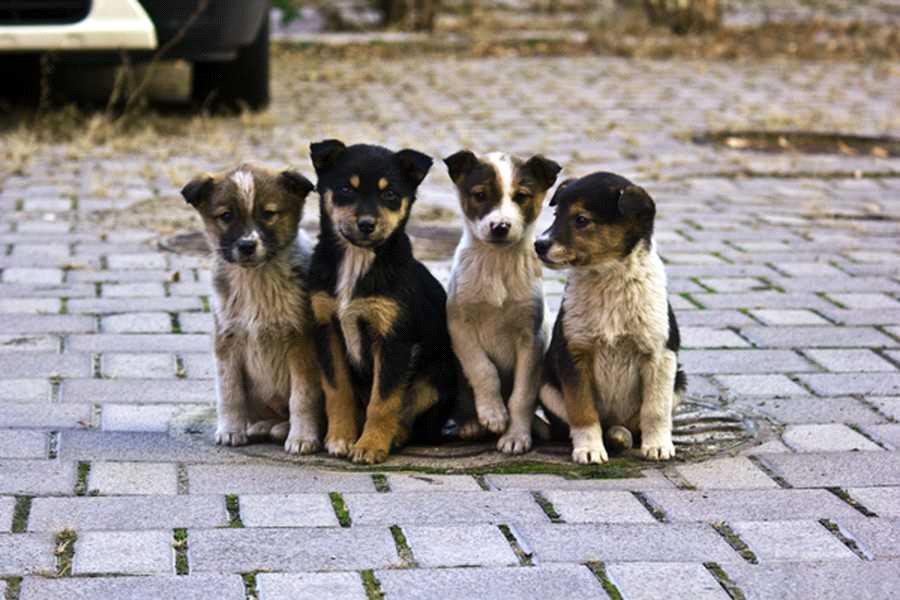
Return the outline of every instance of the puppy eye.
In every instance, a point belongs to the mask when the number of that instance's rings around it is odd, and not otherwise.
[[[519,204],[523,204],[531,198],[531,195],[525,192],[517,192],[513,197],[514,202]]]
[[[482,202],[487,199],[486,198],[486,194],[485,192],[481,190],[476,190],[478,191],[472,191],[471,194],[472,198],[478,202]]]
[[[582,228],[586,226],[591,222],[589,218],[583,215],[577,215],[574,219],[575,226],[579,228]]]
[[[263,210],[262,212],[262,216],[265,220],[269,221],[274,219],[278,214],[277,211],[267,210]]]
[[[383,201],[388,202],[394,202],[399,199],[397,193],[390,189],[387,189],[382,192],[381,197]]]
[[[344,186],[339,189],[341,194],[346,195],[350,194],[354,191],[348,186]]]
[[[228,211],[227,211],[223,213],[221,213],[218,217],[218,218],[222,223],[226,224],[230,223],[233,219],[234,216],[232,212]]]

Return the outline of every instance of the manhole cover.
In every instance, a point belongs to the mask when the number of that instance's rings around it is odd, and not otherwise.
[[[890,137],[849,135],[833,133],[794,131],[722,131],[697,134],[692,139],[694,143],[721,146],[736,150],[744,150],[773,153],[789,152],[811,154],[839,154],[847,156],[871,156],[879,158],[900,157],[900,139]]]
[[[573,464],[570,459],[571,447],[564,443],[537,443],[531,452],[520,456],[506,456],[497,452],[493,442],[472,443],[455,441],[432,447],[410,446],[390,456],[386,463],[373,467],[356,466],[346,460],[330,458],[323,453],[310,456],[292,456],[285,453],[280,446],[272,443],[259,443],[237,448],[218,450],[270,461],[348,470],[376,471],[409,470],[430,473],[547,473],[579,478],[608,478],[638,476],[641,469],[665,466],[672,463],[654,463],[641,460],[636,449],[610,458],[611,462],[603,466],[583,466]],[[760,435],[759,422],[742,413],[699,401],[687,400],[679,407],[674,420],[674,436],[678,462],[692,462],[735,451],[756,441]],[[215,423],[214,408],[182,414],[170,423],[169,433],[173,437],[188,444],[211,448]]]

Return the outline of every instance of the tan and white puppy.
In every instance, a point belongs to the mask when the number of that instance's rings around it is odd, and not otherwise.
[[[497,446],[500,451],[511,454],[523,453],[531,448],[531,429],[540,381],[541,363],[549,332],[546,324],[540,262],[533,247],[535,223],[547,191],[554,183],[561,168],[558,164],[541,156],[535,156],[526,161],[501,153],[490,153],[480,158],[464,149],[445,159],[450,176],[457,188],[464,219],[463,235],[455,253],[449,284],[447,306],[448,324],[454,349],[469,385],[462,385],[456,415],[461,437],[468,439],[480,437],[486,430],[500,436]]]
[[[248,163],[223,173],[199,175],[184,187],[181,194],[202,216],[213,257],[214,352],[217,365],[217,425],[216,444],[235,446],[246,444],[250,438],[270,438],[284,442],[285,450],[291,453],[311,453],[319,450],[322,424],[322,394],[312,331],[312,316],[305,282],[309,267],[310,245],[304,234],[298,232],[305,198],[314,186],[302,175],[293,171],[274,172]]]
[[[679,334],[674,314],[668,302],[666,275],[652,238],[656,206],[646,191],[620,176],[601,172],[561,183],[549,205],[557,208],[553,225],[534,243],[538,256],[551,268],[567,268],[569,273],[564,296],[545,361],[540,400],[546,410],[569,426],[575,463],[602,463],[608,460],[605,442],[625,450],[633,446],[633,438],[640,435],[642,456],[652,460],[667,460],[676,454],[672,438],[672,413],[684,393],[687,379],[678,366]]]

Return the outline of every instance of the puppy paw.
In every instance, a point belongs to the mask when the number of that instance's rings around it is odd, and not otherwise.
[[[319,440],[315,438],[305,438],[299,435],[289,435],[284,443],[284,448],[287,453],[292,454],[313,454],[319,451],[321,445]]]
[[[672,459],[675,455],[675,448],[672,441],[657,443],[649,442],[641,445],[641,456],[646,460],[659,461]]]
[[[509,415],[505,406],[499,401],[483,409],[478,407],[478,420],[482,427],[495,434],[501,435],[506,431],[509,421]]]
[[[532,441],[530,433],[526,431],[514,431],[511,429],[498,440],[497,449],[504,454],[521,454],[527,452],[531,449]]]
[[[350,440],[338,438],[327,438],[325,442],[325,447],[329,455],[336,457],[345,457],[350,455],[351,448],[354,443]]]
[[[218,445],[235,447],[236,446],[242,446],[248,444],[248,438],[247,433],[243,430],[226,430],[223,428],[219,428],[215,434],[215,443]]]
[[[480,424],[477,419],[473,419],[461,425],[460,426],[458,432],[459,437],[464,440],[476,440],[481,438],[486,434],[486,430]]]
[[[284,442],[289,435],[290,426],[289,422],[283,422],[275,425],[270,429],[269,436],[272,442]]]
[[[384,462],[388,455],[389,449],[381,446],[367,444],[365,441],[361,440],[354,444],[350,452],[350,460],[355,463],[360,464],[376,464]]]
[[[580,446],[573,449],[572,458],[573,462],[580,464],[602,464],[608,462],[608,456],[605,448],[601,442],[599,445],[584,446]]]

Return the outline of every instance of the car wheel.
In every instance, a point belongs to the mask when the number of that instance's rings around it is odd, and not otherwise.
[[[233,111],[248,108],[255,111],[265,108],[270,101],[269,74],[269,23],[267,14],[255,39],[250,45],[240,48],[234,60],[223,62],[195,62],[193,66],[192,94],[194,101],[214,111]]]

